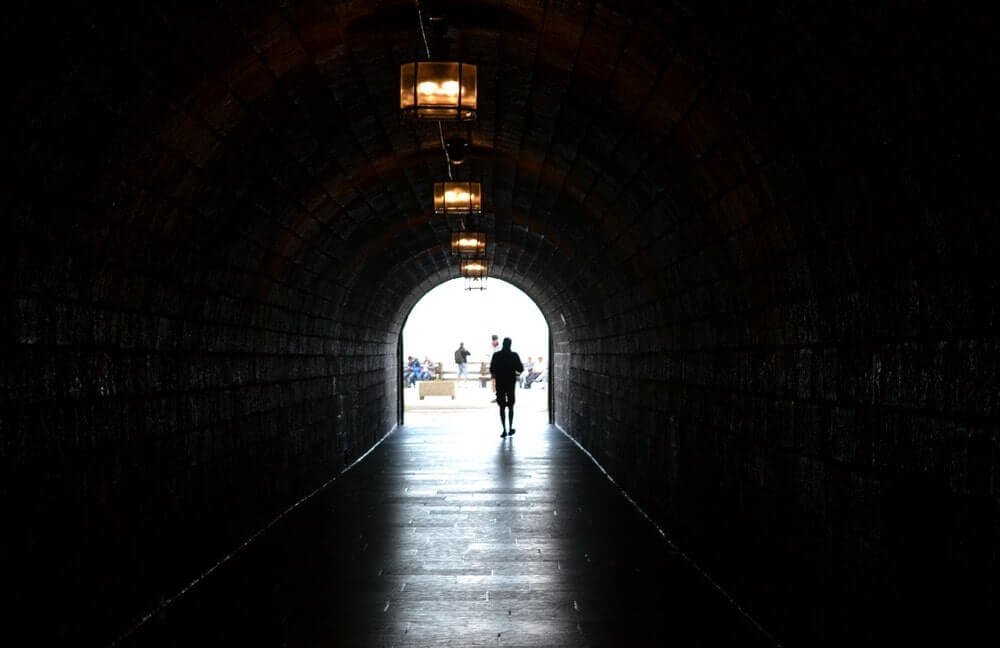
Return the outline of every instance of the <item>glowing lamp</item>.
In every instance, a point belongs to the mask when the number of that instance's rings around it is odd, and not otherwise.
[[[462,276],[469,278],[485,278],[487,275],[488,266],[485,258],[477,258],[464,260],[461,263],[460,269]]]
[[[465,257],[475,256],[480,257],[485,254],[486,242],[485,234],[472,232],[453,232],[451,238],[451,245],[452,253]]]
[[[482,214],[482,195],[480,182],[458,182],[450,181],[434,183],[434,210],[436,215],[467,214]]]
[[[470,121],[476,119],[477,103],[477,69],[475,65],[456,62],[427,61],[402,64],[400,68],[400,108],[404,117],[420,120],[455,121]]]

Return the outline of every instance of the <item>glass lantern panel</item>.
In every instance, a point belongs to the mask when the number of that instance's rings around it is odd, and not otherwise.
[[[415,96],[416,65],[412,63],[401,65],[400,72],[400,105],[401,109],[414,108],[416,95]]]
[[[467,256],[470,255],[477,255],[482,254],[485,250],[485,236],[481,233],[473,233],[467,232],[465,233],[454,233],[452,236],[452,249],[453,253]]]
[[[475,65],[463,64],[461,71],[461,107],[465,113],[470,115],[477,109],[477,95],[478,91],[477,82],[477,69]]]
[[[422,107],[429,107],[440,106],[456,108],[459,104],[460,83],[459,74],[459,64],[454,62],[425,62],[418,65],[417,72],[417,85],[418,105]]]
[[[481,187],[479,182],[443,182],[434,184],[434,208],[436,213],[441,214],[480,213],[482,209]]]
[[[461,273],[467,277],[485,277],[487,274],[487,265],[485,261],[475,260],[466,261],[461,264]]]

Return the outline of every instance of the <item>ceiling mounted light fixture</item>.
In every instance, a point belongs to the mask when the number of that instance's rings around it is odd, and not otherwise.
[[[404,117],[417,120],[456,121],[474,121],[477,113],[477,67],[473,64],[445,61],[423,61],[402,64],[400,68],[400,108]]]
[[[484,233],[476,232],[453,232],[451,238],[451,243],[452,253],[464,257],[481,257],[485,255],[486,245],[486,237]]]
[[[464,289],[467,291],[479,290],[480,291],[485,291],[487,287],[486,284],[486,278],[466,277]]]
[[[488,270],[488,264],[485,256],[463,260],[460,266],[460,271],[465,280],[465,291],[480,290],[485,290]]]
[[[434,183],[433,193],[434,211],[436,215],[482,215],[482,197],[481,184],[477,182],[469,182],[450,181]]]
[[[460,271],[463,276],[469,278],[477,278],[481,279],[487,277],[488,265],[485,257],[478,257],[461,261]]]

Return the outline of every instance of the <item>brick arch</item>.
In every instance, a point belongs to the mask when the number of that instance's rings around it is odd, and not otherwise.
[[[213,44],[211,50],[221,62],[214,75],[229,86],[229,92],[212,92],[200,86],[185,94],[185,106],[202,119],[200,128],[210,127],[233,143],[229,160],[222,162],[191,146],[202,144],[197,126],[190,117],[168,125],[161,138],[189,148],[178,152],[187,158],[224,167],[227,173],[252,177],[270,169],[240,171],[238,165],[232,165],[232,158],[250,160],[270,158],[273,153],[290,148],[281,136],[294,137],[296,133],[281,130],[301,113],[289,104],[288,96],[315,98],[316,106],[329,109],[326,122],[350,123],[351,117],[333,97],[316,96],[313,86],[322,76],[322,63],[336,65],[344,54],[338,47],[349,40],[358,46],[357,37],[347,37],[338,25],[359,19],[358,9],[336,6],[310,25],[309,30],[280,29],[265,41],[270,49],[225,56],[224,43],[233,43],[239,30],[263,39],[263,33],[250,29],[252,20],[264,25],[281,24],[281,16],[232,16],[221,45]],[[392,163],[409,152],[405,148],[390,150],[377,158],[362,157],[354,160],[352,170],[328,171],[326,175],[341,176],[334,189],[322,189],[335,182],[322,175],[309,178],[290,178],[275,189],[277,215],[275,251],[266,266],[271,273],[294,248],[305,244],[311,233],[342,220],[359,223],[374,211],[363,196],[371,186],[370,178],[403,166]],[[543,75],[575,74],[583,91],[611,84],[618,102],[627,107],[638,103],[649,91],[650,74],[633,72],[629,83],[616,83],[585,57],[579,59],[587,64],[572,68],[574,62],[558,54],[567,34],[580,36],[588,14],[572,15],[555,14],[549,17],[553,39],[540,48],[539,64]],[[574,176],[564,165],[534,162],[543,152],[526,151],[518,155],[516,173],[528,173],[528,187],[537,166],[549,184],[563,177],[567,184],[563,191],[571,197],[587,195],[573,186]],[[684,86],[676,82],[684,76],[680,74],[660,92],[668,94],[654,105],[663,114],[662,102],[672,95],[689,102],[691,89],[679,92]],[[409,207],[415,197],[397,185],[380,192],[401,208]],[[601,51],[618,41],[599,38],[591,42],[580,41],[581,51]],[[590,211],[602,211],[601,195],[592,195],[588,201],[576,199],[571,205],[585,204]],[[275,142],[259,142],[259,138],[239,135],[249,124],[254,132],[272,133]],[[348,90],[375,91],[374,86],[365,87],[363,80],[345,79]],[[220,236],[238,227],[245,215],[236,213],[231,224],[219,228]],[[661,123],[651,118],[655,113],[648,109],[638,121],[648,127]],[[436,146],[433,133],[419,143],[417,151]],[[380,62],[383,74],[393,71],[393,61]],[[279,62],[275,55],[285,50],[295,52]],[[654,64],[649,57],[636,67],[644,68]],[[381,129],[391,130],[383,111]],[[591,168],[597,163],[582,157],[582,164]],[[195,29],[193,24],[183,24],[178,31]],[[285,214],[290,212],[290,227],[284,227]],[[672,111],[679,116],[685,107],[680,105]],[[493,140],[493,146],[502,148],[503,141]],[[377,38],[379,47],[392,45]],[[641,76],[648,82],[644,85],[634,79]],[[223,112],[226,103],[238,106]],[[310,212],[311,205],[317,205],[317,215]],[[337,214],[327,221],[324,213]],[[234,94],[241,99],[232,102]]]

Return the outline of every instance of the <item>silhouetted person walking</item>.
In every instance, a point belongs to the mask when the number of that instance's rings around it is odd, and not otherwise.
[[[498,404],[502,429],[501,439],[515,433],[513,426],[513,410],[515,399],[515,389],[519,373],[523,371],[523,365],[517,353],[510,350],[512,342],[509,337],[504,337],[501,350],[494,352],[490,364],[490,372],[495,382],[496,400]],[[506,420],[504,412],[507,408],[507,415]]]

